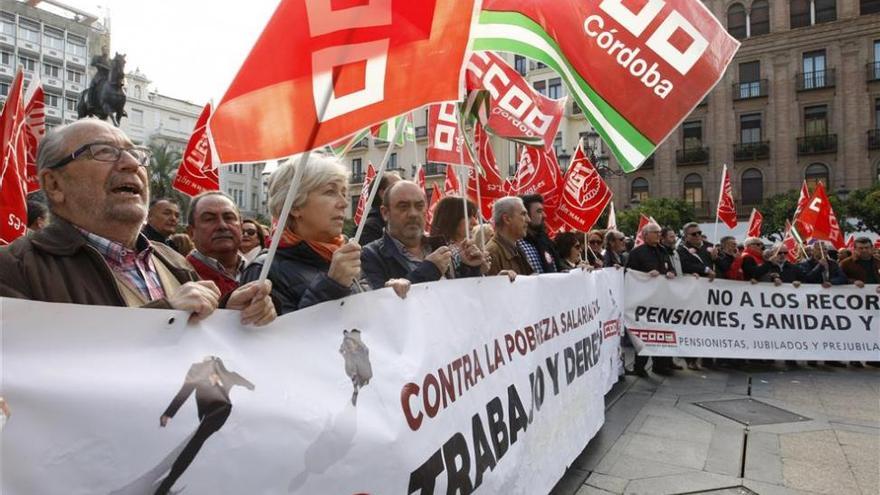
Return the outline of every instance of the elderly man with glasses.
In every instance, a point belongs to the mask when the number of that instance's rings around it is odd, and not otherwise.
[[[241,311],[241,323],[263,325],[275,319],[275,311],[269,296],[271,284],[250,283],[222,299],[214,282],[201,281],[185,259],[168,246],[150,241],[139,231],[147,215],[149,195],[148,168],[151,156],[149,149],[135,146],[122,131],[98,119],[84,119],[50,131],[40,143],[37,160],[39,178],[53,218],[50,226],[31,236],[21,238],[0,250],[0,296],[61,303],[175,309],[189,312],[194,320],[206,318],[219,306]]]

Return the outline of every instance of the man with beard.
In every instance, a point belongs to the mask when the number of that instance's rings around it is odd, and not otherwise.
[[[528,213],[529,220],[527,232],[525,238],[516,243],[524,253],[535,274],[556,272],[561,270],[560,258],[552,241],[547,234],[545,225],[546,217],[542,196],[538,194],[520,196]]]
[[[241,218],[239,210],[233,199],[221,191],[208,191],[197,196],[192,200],[189,211],[187,232],[193,240],[195,248],[186,258],[202,279],[214,281],[223,296],[230,293],[237,288],[246,263],[244,258],[239,251],[242,235]]]
[[[729,271],[738,255],[736,238],[732,236],[725,236],[720,239],[719,244],[712,249],[714,261],[714,271],[718,277],[726,279],[730,278]]]
[[[168,244],[168,238],[176,232],[179,223],[180,215],[180,208],[176,203],[167,198],[161,198],[151,201],[148,213],[146,225],[142,229],[143,234],[151,241]]]
[[[364,226],[360,240],[360,245],[365,246],[374,241],[379,239],[383,236],[386,223],[381,213],[381,207],[385,191],[402,178],[395,172],[385,172],[380,179],[376,195],[370,209],[364,222]]]
[[[52,130],[40,142],[37,159],[38,174],[53,219],[48,227],[0,249],[0,296],[60,303],[175,309],[189,312],[193,320],[204,319],[218,307],[240,310],[242,323],[264,325],[275,319],[275,310],[270,298],[271,284],[255,282],[242,287],[222,301],[215,283],[201,280],[183,257],[167,246],[147,240],[139,231],[147,215],[149,149],[134,146],[122,131],[105,122],[95,119],[84,119]]]
[[[402,180],[395,183],[386,190],[381,209],[386,225],[383,237],[365,246],[361,256],[361,267],[363,275],[373,289],[385,287],[387,282],[396,279],[405,279],[414,284],[439,280],[450,269],[453,253],[447,245],[432,247],[424,234],[427,199],[419,186],[413,182]],[[484,257],[473,242],[466,242],[461,251],[462,262],[454,278],[479,276]]]

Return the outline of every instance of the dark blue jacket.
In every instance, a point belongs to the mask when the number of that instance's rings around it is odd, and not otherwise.
[[[361,267],[363,276],[373,289],[378,289],[384,287],[386,282],[391,279],[405,278],[414,284],[439,280],[443,276],[434,263],[426,260],[422,261],[414,270],[410,271],[408,261],[386,231],[383,237],[363,247],[361,259]],[[480,276],[480,268],[461,264],[454,275],[458,278]]]
[[[350,286],[344,286],[327,276],[331,264],[313,251],[305,242],[290,247],[278,248],[267,278],[272,281],[272,297],[278,316],[323,302],[342,298],[357,292]],[[259,275],[265,260],[266,252],[264,251],[251,263],[246,268],[242,276],[242,284],[259,279]]]
[[[824,269],[818,262],[812,259],[809,259],[799,264],[804,276],[803,282],[813,284],[821,284],[824,279]],[[828,281],[833,285],[844,285],[849,284],[849,280],[835,261],[828,259]]]

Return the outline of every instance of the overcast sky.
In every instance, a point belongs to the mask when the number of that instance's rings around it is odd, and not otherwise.
[[[161,94],[202,104],[211,99],[218,103],[280,0],[150,0],[144,1],[122,0],[61,0],[67,4],[102,17],[108,8],[111,22],[111,50],[127,54],[127,70],[139,67],[152,81]]]

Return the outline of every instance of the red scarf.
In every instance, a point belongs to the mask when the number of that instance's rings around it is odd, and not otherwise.
[[[309,247],[329,263],[332,259],[333,253],[343,245],[345,241],[344,236],[340,235],[331,242],[323,242],[308,240],[302,238],[287,228],[283,233],[279,244],[279,248],[292,247],[297,245],[305,241]]]

